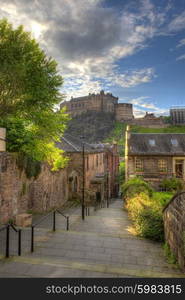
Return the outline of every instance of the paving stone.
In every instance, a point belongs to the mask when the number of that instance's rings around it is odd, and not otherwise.
[[[91,209],[91,215],[83,221],[81,219],[81,208],[74,208],[66,211],[70,216],[70,231],[65,231],[65,219],[57,215],[57,231],[52,233],[51,220],[48,220],[39,227],[35,228],[35,249],[34,253],[28,253],[30,245],[30,230],[24,231],[24,256],[19,258],[15,257],[8,260],[0,261],[0,277],[31,277],[49,277],[53,278],[58,277],[64,278],[71,277],[119,277],[123,278],[154,277],[154,276],[165,277],[183,276],[180,270],[174,268],[166,262],[161,244],[133,236],[129,231],[129,227],[132,225],[127,215],[126,211],[122,208],[123,202],[119,200],[110,203],[110,207],[100,209],[95,211]]]

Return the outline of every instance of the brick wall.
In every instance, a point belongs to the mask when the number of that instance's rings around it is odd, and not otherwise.
[[[185,192],[183,192],[173,197],[171,201],[168,205],[164,210],[164,216],[163,214],[164,221],[165,237],[166,241],[169,245],[173,253],[174,253],[178,260],[179,265],[184,272],[185,270]]]
[[[68,189],[66,189],[67,184],[67,173],[66,169],[61,170],[57,172],[51,172],[47,165],[42,165],[41,173],[39,175],[37,179],[32,178],[30,179],[27,178],[24,171],[21,171],[17,166],[16,161],[16,157],[12,154],[4,152],[0,154],[0,222],[6,222],[17,214],[25,212],[29,209],[32,209],[36,211],[46,211],[54,207],[58,207],[62,205],[68,198]]]

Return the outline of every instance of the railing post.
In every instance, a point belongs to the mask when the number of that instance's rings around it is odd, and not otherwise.
[[[6,228],[6,258],[9,258],[9,244],[10,230],[10,225],[8,224]]]
[[[31,252],[34,252],[34,227],[32,224],[31,229]]]
[[[19,229],[18,234],[18,255],[21,256],[21,229]]]
[[[68,232],[69,228],[69,216],[66,216],[67,220],[67,225],[66,229]]]
[[[56,211],[53,211],[53,231],[56,231]]]

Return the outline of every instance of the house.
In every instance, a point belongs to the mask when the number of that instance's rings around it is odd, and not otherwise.
[[[69,162],[67,167],[68,179],[68,184],[69,199],[77,199],[81,200],[82,196],[83,178],[84,180],[85,194],[85,198],[86,202],[101,201],[101,202],[107,199],[107,197],[113,197],[117,195],[118,189],[116,179],[117,179],[119,164],[119,158],[116,145],[104,144],[90,144],[68,134],[67,134],[62,138],[60,143],[58,143],[58,147],[66,152],[66,154],[69,158]],[[84,158],[84,164],[82,163]]]
[[[150,182],[153,186],[158,187],[161,181],[165,178],[176,177],[185,180],[185,134],[169,133],[131,133],[128,126],[126,132],[125,153],[126,175],[125,173],[126,180],[136,176],[142,176],[146,180]]]

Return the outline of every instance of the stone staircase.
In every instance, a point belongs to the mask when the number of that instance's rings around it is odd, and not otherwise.
[[[64,227],[64,220],[57,215],[57,231],[53,233],[47,226],[38,229],[36,235],[35,242],[35,249],[34,253],[26,252],[23,256],[11,258],[8,262],[4,261],[0,264],[1,269],[0,274],[1,277],[125,277],[155,277],[159,278],[166,277],[172,278],[179,277],[185,277],[178,268],[167,263],[165,259],[161,244],[134,236],[131,232],[131,223],[122,207],[122,201],[118,199],[111,203],[110,208],[104,208],[94,211],[92,208],[90,216],[86,217],[84,221],[81,220],[81,210],[79,206],[72,210],[68,209],[70,216],[70,230],[66,231]]]

